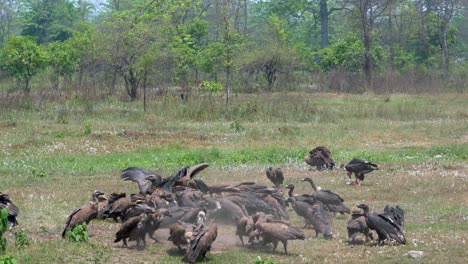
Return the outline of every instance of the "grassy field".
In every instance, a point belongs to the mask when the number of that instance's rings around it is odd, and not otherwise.
[[[183,166],[204,162],[210,163],[210,167],[199,176],[209,184],[255,181],[269,185],[263,169],[272,165],[282,166],[288,183],[295,183],[298,193],[310,192],[310,186],[299,182],[305,176],[313,177],[319,186],[338,192],[350,208],[363,201],[378,212],[387,204],[400,204],[407,212],[405,234],[409,243],[402,246],[347,245],[346,216],[337,216],[333,222],[334,240],[311,237],[314,231],[306,230],[307,240],[290,242],[288,255],[271,253],[271,247],[260,249],[243,248],[234,234],[234,227],[222,225],[207,263],[254,263],[257,256],[279,263],[360,263],[364,262],[399,263],[416,262],[403,254],[411,250],[425,251],[424,263],[465,263],[468,258],[468,100],[467,94],[400,95],[288,94],[237,95],[228,110],[219,98],[201,97],[182,102],[177,97],[166,97],[151,101],[145,113],[140,102],[123,102],[113,99],[96,102],[77,98],[55,102],[38,101],[25,99],[0,103],[0,191],[9,193],[21,210],[17,230],[25,231],[31,239],[31,245],[23,247],[15,246],[14,235],[8,234],[9,246],[7,251],[21,263],[179,263],[183,255],[167,242],[168,230],[156,231],[160,243],[152,244],[144,251],[123,248],[111,242],[120,224],[109,221],[92,221],[89,227],[91,243],[74,243],[61,239],[60,234],[69,213],[88,199],[93,190],[134,193],[138,191],[136,184],[122,181],[119,177],[121,170],[129,166],[141,166],[168,176]],[[381,170],[370,173],[361,189],[346,185],[345,171],[318,172],[305,165],[303,158],[311,148],[319,145],[329,146],[337,163],[344,163],[355,157],[368,159],[379,164]],[[292,223],[302,227],[303,221],[291,211]]]

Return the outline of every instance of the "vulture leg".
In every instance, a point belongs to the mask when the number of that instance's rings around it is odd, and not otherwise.
[[[287,249],[287,240],[283,240],[285,241],[282,241],[284,247],[285,253],[286,254],[288,254]]]
[[[272,241],[273,245],[273,250],[271,251],[275,252],[278,244],[278,241],[274,240],[276,241]]]
[[[242,246],[244,246],[243,236],[241,235],[239,235],[240,241],[241,239]]]
[[[320,235],[319,234],[318,230],[315,230],[316,238]]]
[[[128,247],[127,243],[127,239],[125,237],[123,240],[123,247]]]

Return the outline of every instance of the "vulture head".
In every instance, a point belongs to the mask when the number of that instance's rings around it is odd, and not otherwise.
[[[369,210],[369,208],[367,204],[359,204],[358,203],[357,208],[360,208],[364,210],[364,212],[368,212]]]
[[[91,196],[92,200],[96,202],[98,201],[98,197],[101,196],[105,195],[104,194],[104,193],[98,190],[95,190],[92,194]]]
[[[198,212],[197,219],[197,224],[200,225],[198,224],[203,224],[206,220],[206,215],[205,211],[202,210]]]

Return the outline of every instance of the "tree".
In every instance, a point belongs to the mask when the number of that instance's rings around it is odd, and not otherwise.
[[[0,47],[8,40],[9,36],[16,32],[18,24],[18,20],[17,16],[18,10],[18,5],[19,5],[18,1],[10,0],[0,0]]]
[[[67,84],[66,79],[71,80],[71,75],[77,71],[79,67],[79,54],[77,49],[73,46],[74,42],[70,41],[71,39],[63,42],[58,41],[51,43],[48,47],[50,58],[49,62],[52,67],[53,71],[53,84],[55,89],[59,88],[60,81],[60,77],[65,77],[64,83]]]
[[[32,77],[37,73],[41,71],[46,67],[48,60],[47,54],[44,48],[36,43],[31,37],[23,36],[9,38],[9,41],[5,44],[0,53],[0,59],[2,68],[11,76],[20,81],[24,81],[24,91],[28,94],[30,90],[29,83]]]
[[[66,0],[25,0],[22,12],[22,16],[24,20],[24,24],[22,30],[22,35],[32,36],[37,38],[39,44],[46,43],[50,43],[58,40],[63,41],[71,37],[82,12],[83,11],[76,7],[73,2]]]
[[[357,14],[359,18],[360,28],[361,32],[361,36],[363,43],[365,51],[364,52],[364,58],[363,69],[366,78],[366,82],[368,86],[372,87],[373,60],[371,51],[373,43],[373,33],[376,19],[380,17],[387,7],[391,0],[350,0],[350,1],[354,7],[354,10]]]
[[[452,19],[457,12],[463,8],[462,0],[432,0],[433,5],[432,9],[438,18],[438,22],[440,33],[441,33],[439,38],[440,46],[444,59],[444,72],[446,76],[449,74],[450,57],[449,36],[450,23]]]

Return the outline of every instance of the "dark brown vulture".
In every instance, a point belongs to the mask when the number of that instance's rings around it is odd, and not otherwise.
[[[200,224],[206,222],[206,214],[205,209],[198,207],[171,207],[167,209],[171,216],[165,217],[162,221],[160,225],[162,227],[168,227],[175,223],[179,221],[195,224]]]
[[[193,226],[192,224],[189,224],[178,221],[178,222],[170,226],[169,231],[170,237],[169,235],[168,241],[172,241],[174,245],[178,247],[179,250],[183,250],[182,249],[181,245],[186,245],[190,244],[190,240],[192,236]]]
[[[276,188],[283,184],[284,180],[284,176],[281,168],[279,167],[270,167],[266,169],[266,175],[269,180],[273,183]]]
[[[320,201],[315,201],[312,205],[308,203],[303,201],[299,201],[294,198],[289,197],[288,201],[291,205],[293,209],[298,215],[303,217],[306,223],[305,227],[312,225],[312,226],[318,238],[319,232],[323,234],[325,239],[329,239],[333,238],[333,234],[331,230],[331,216],[329,211],[327,207],[323,205]]]
[[[197,187],[194,189],[199,189],[198,186],[197,181],[195,181],[194,177],[200,172],[209,166],[209,164],[207,163],[201,163],[194,166],[189,167],[185,175],[176,181],[175,186],[184,186]]]
[[[83,223],[89,224],[89,222],[97,217],[98,211],[98,196],[104,195],[104,193],[96,190],[92,194],[90,201],[84,205],[74,210],[68,217],[66,221],[66,225],[62,233],[62,237],[65,238],[66,232]]]
[[[9,195],[5,193],[1,192],[0,193],[0,209],[4,209],[5,207],[8,211],[8,215],[7,217],[9,224],[10,222],[10,228],[14,226],[18,225],[18,223],[17,218],[19,214],[19,210],[18,208],[13,202]]]
[[[161,224],[165,217],[171,217],[172,215],[168,210],[163,208],[164,209],[159,209],[150,215],[150,219],[147,226],[147,232],[150,238],[156,242],[158,242],[158,241],[154,236],[155,231],[159,229]]]
[[[244,245],[243,236],[245,236],[249,237],[250,233],[253,232],[254,228],[254,221],[252,217],[249,217],[245,216],[240,219],[236,220],[236,234],[239,238],[241,241],[243,247]]]
[[[136,246],[139,247],[141,246],[140,243],[143,242],[143,247],[146,247],[146,239],[145,239],[149,222],[151,218],[147,211],[137,216],[132,217],[128,219],[122,223],[121,227],[115,235],[116,239],[115,238],[114,243],[121,241],[123,241],[123,246],[128,248],[127,239],[131,241],[136,241]]]
[[[301,181],[306,181],[310,183],[314,191],[313,191],[311,195],[316,199],[323,203],[326,207],[327,206],[330,212],[346,213],[350,214],[350,209],[343,203],[344,201],[339,195],[329,190],[318,190],[315,184],[311,178],[305,178]]]
[[[196,227],[193,231],[189,247],[187,249],[186,253],[184,257],[184,261],[191,264],[196,262],[201,255],[204,259],[206,254],[210,250],[213,243],[217,237],[217,233],[218,229],[216,224],[211,226],[207,231],[202,223]]]
[[[304,161],[311,166],[315,166],[318,170],[333,170],[335,165],[335,161],[333,160],[331,152],[327,147],[323,146],[319,146],[309,152],[309,155],[304,158]]]
[[[356,236],[360,233],[364,234],[365,238],[366,243],[370,240],[368,239],[373,240],[373,236],[368,227],[366,222],[366,218],[364,214],[358,211],[356,212],[353,211],[352,216],[351,214],[351,219],[348,220],[347,225],[348,238],[350,242],[354,243],[355,241]]]
[[[364,175],[378,169],[378,166],[368,161],[354,158],[346,165],[344,167],[347,172],[347,176],[351,179],[352,172],[353,174],[354,172],[356,180],[355,183],[357,186],[361,186],[364,179]]]
[[[255,224],[256,228],[255,232],[263,238],[263,243],[265,244],[269,243],[273,243],[273,253],[276,249],[279,241],[283,242],[284,249],[286,254],[288,254],[287,249],[287,241],[290,240],[298,240],[296,239],[304,240],[305,236],[304,232],[298,228],[287,224],[282,222],[268,222],[264,223]]]
[[[385,214],[369,214],[369,208],[367,204],[360,204],[356,206],[364,210],[364,215],[366,219],[367,226],[371,229],[376,231],[379,237],[378,244],[383,244],[386,239],[395,241],[401,244],[406,244],[406,240],[401,226],[391,217]]]

